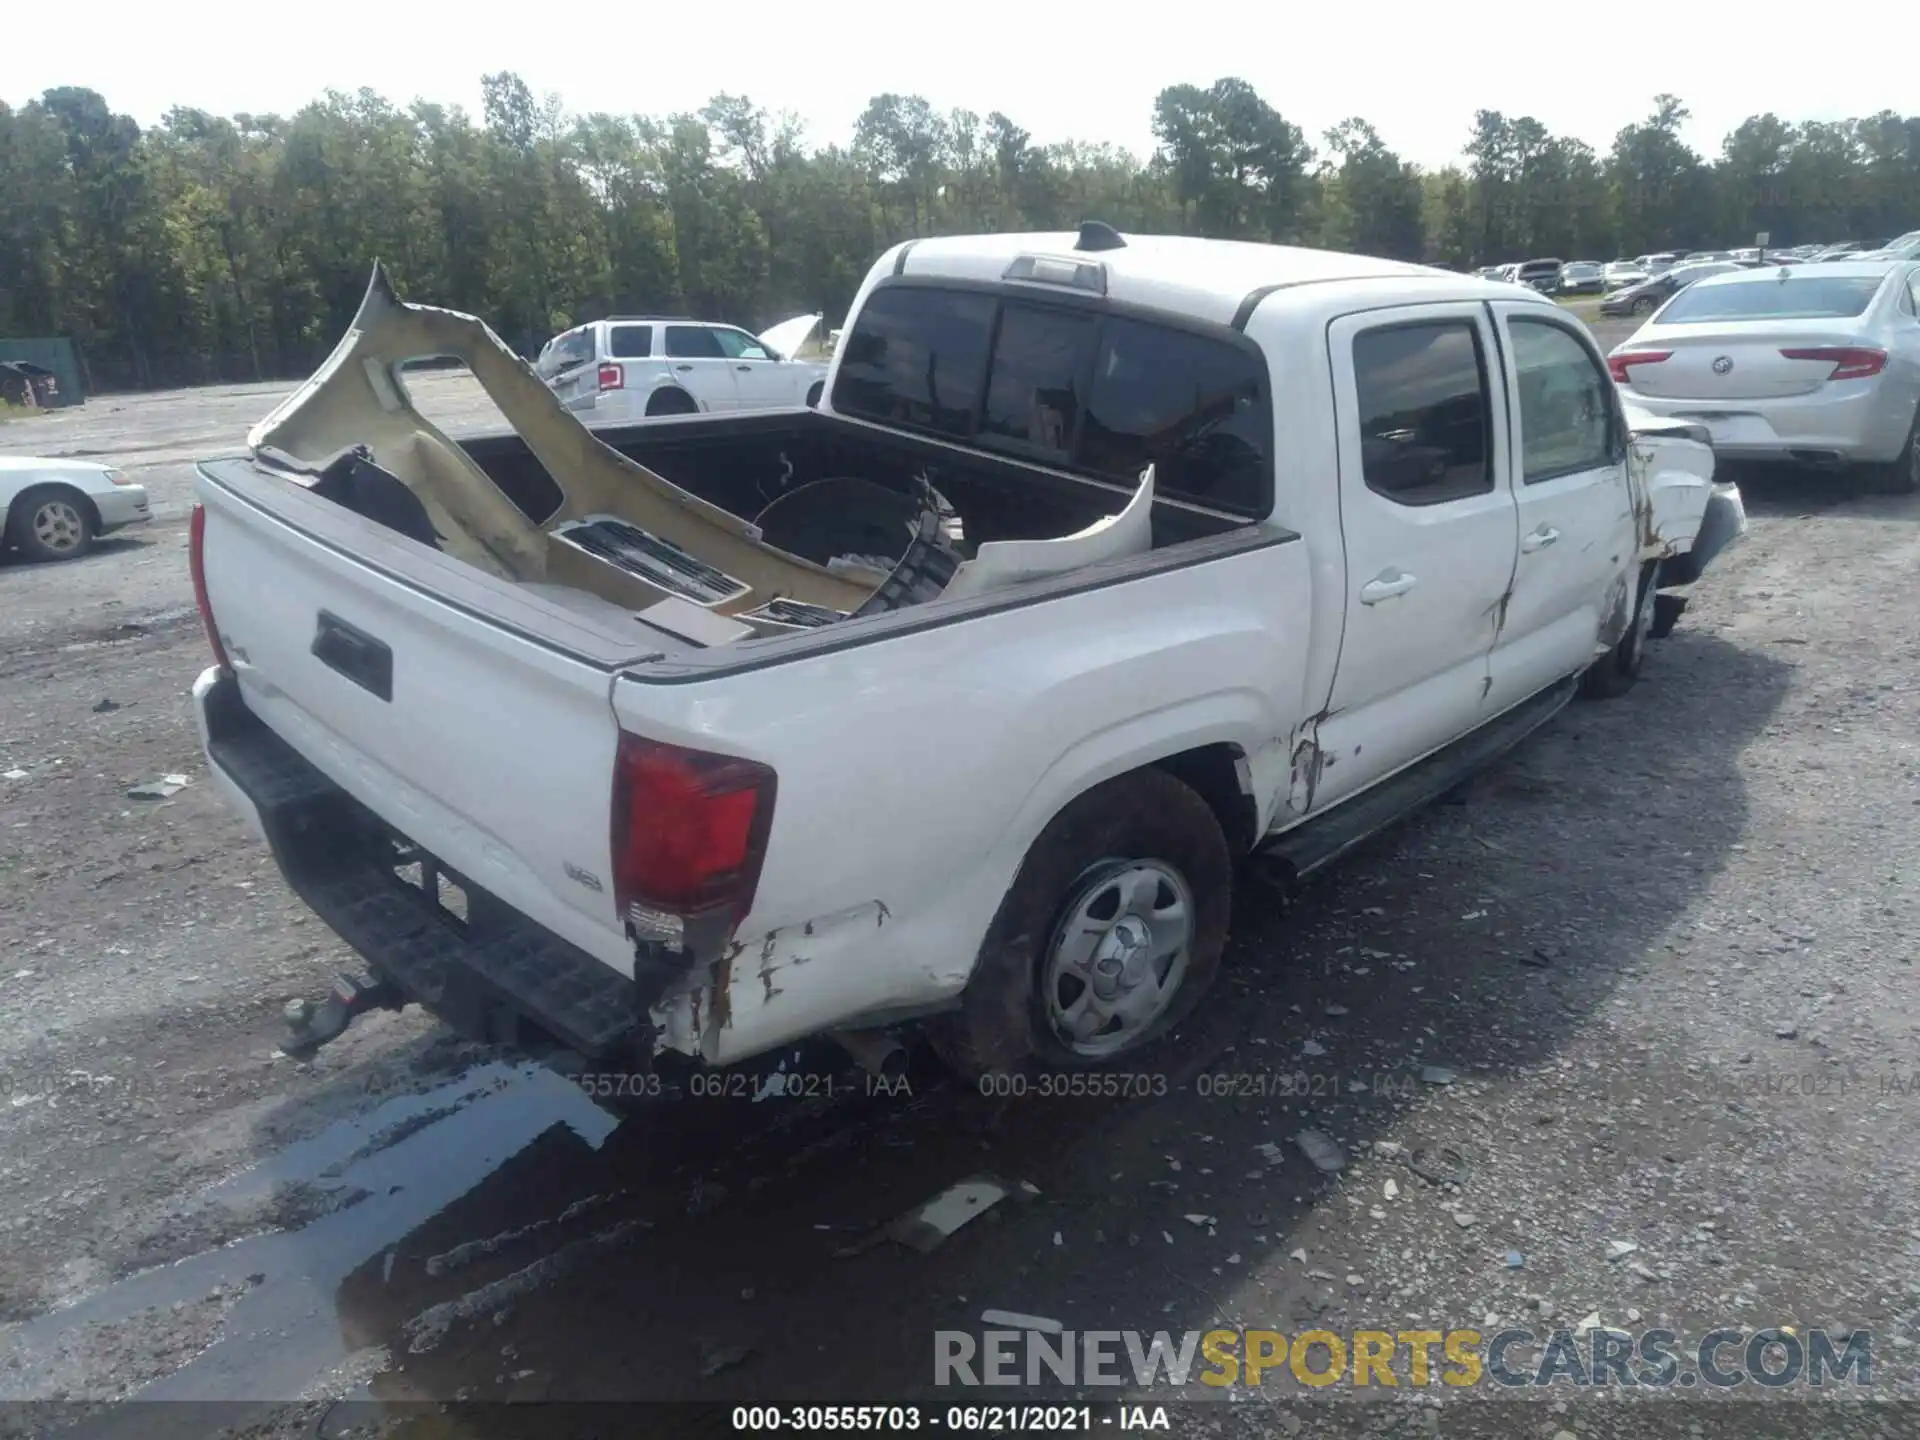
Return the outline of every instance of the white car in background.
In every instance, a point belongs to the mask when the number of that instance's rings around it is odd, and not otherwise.
[[[1635,261],[1621,259],[1606,264],[1603,270],[1604,289],[1608,292],[1638,284],[1649,278],[1647,271]]]
[[[1827,262],[1816,267],[1788,265],[1706,277],[1681,290],[1609,357],[1609,367],[1626,400],[1653,414],[1704,425],[1720,457],[1864,466],[1876,489],[1900,494],[1920,490],[1920,262],[1879,260]]]
[[[1870,259],[1920,260],[1920,229],[1896,237],[1872,252],[1864,252],[1853,258]]]
[[[797,407],[816,403],[828,368],[824,362],[796,359],[820,326],[822,314],[794,317],[758,336],[733,326],[678,317],[612,317],[576,326],[547,342],[533,368],[570,410],[591,426],[614,425],[665,415]]]
[[[85,554],[98,536],[152,519],[146,488],[131,481],[120,471],[85,460],[0,455],[0,545],[12,548],[32,561],[74,560]]]

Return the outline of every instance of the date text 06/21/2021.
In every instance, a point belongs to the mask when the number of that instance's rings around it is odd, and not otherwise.
[[[1150,1404],[1053,1405],[1016,1403],[935,1407],[912,1405],[743,1405],[732,1408],[731,1427],[737,1433],[839,1433],[857,1431],[888,1433],[949,1432],[958,1434],[1053,1433],[1090,1433],[1098,1429],[1170,1431],[1173,1427],[1167,1406]]]

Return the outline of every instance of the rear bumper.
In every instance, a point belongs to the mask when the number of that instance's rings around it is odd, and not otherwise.
[[[291,889],[362,957],[374,973],[471,1040],[515,1046],[534,1054],[559,1051],[621,1069],[645,1070],[648,1056],[635,1053],[635,1041],[647,1033],[632,980],[449,872],[450,890],[436,883],[441,867],[309,763],[249,710],[232,676],[210,667],[192,687],[196,715],[213,782],[266,842]],[[410,883],[404,872],[416,872],[422,883]]]
[[[1879,384],[1843,384],[1829,392],[1759,401],[1726,401],[1650,398],[1635,391],[1623,392],[1631,401],[1652,414],[1700,423],[1709,430],[1716,455],[1724,459],[1824,461],[1830,463],[1886,463],[1899,456],[1913,424],[1915,402]]]

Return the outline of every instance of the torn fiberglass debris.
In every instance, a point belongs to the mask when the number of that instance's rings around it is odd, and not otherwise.
[[[503,580],[543,589],[580,591],[634,615],[670,598],[696,604],[743,627],[704,644],[784,633],[937,599],[967,596],[1151,549],[1152,469],[1124,509],[1066,537],[985,542],[967,556],[951,506],[924,482],[912,496],[872,482],[846,478],[811,481],[782,496],[751,522],[711,503],[625,456],[595,435],[483,321],[457,311],[402,302],[378,264],[352,327],[320,369],[248,434],[253,460],[309,490]],[[419,413],[408,394],[403,367],[430,357],[463,362],[561,493],[559,508],[543,522],[530,518],[462,447]],[[794,535],[819,535],[837,524],[899,545],[897,558],[859,543],[812,556],[798,552]]]

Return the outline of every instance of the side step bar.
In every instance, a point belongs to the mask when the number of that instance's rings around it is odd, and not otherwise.
[[[1256,863],[1284,870],[1287,880],[1300,880],[1346,854],[1401,819],[1442,796],[1524,740],[1568,703],[1577,690],[1577,675],[1534,695],[1493,721],[1327,812],[1267,841],[1255,851]]]

